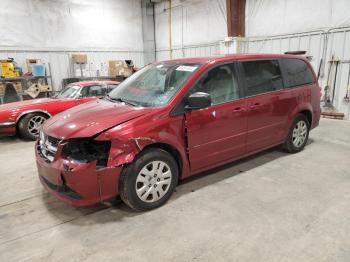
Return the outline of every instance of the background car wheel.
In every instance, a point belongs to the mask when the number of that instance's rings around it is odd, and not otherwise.
[[[310,124],[309,124],[308,120],[304,115],[300,114],[294,121],[289,132],[287,139],[284,144],[284,148],[290,153],[296,153],[301,151],[305,146],[307,142],[309,135]]]
[[[123,169],[120,179],[119,190],[121,198],[128,206],[135,210],[141,211],[156,208],[164,204],[171,196],[178,182],[178,165],[172,156],[166,151],[159,149],[149,149],[144,152],[130,165]]]
[[[36,140],[39,134],[40,129],[42,125],[48,118],[46,115],[38,113],[30,113],[32,114],[28,114],[21,119],[18,125],[19,132],[22,137],[26,139],[32,140]]]

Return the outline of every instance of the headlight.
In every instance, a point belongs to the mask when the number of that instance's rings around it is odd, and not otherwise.
[[[62,154],[62,158],[67,159],[73,160],[80,163],[88,163],[97,160],[97,168],[107,167],[108,158],[111,145],[111,141],[96,141],[92,139],[74,139],[67,141],[63,148]]]

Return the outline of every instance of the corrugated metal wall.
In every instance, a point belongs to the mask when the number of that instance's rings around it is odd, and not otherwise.
[[[350,71],[350,48],[350,27],[345,27],[341,28],[333,28],[326,31],[321,30],[295,34],[283,35],[271,37],[252,39],[254,38],[242,40],[241,53],[283,53],[287,51],[304,50],[313,58],[311,62],[316,73],[317,73],[320,67],[322,58],[321,74],[319,82],[323,89],[327,84],[327,78],[332,56],[337,60],[341,61],[338,68],[337,79],[335,83],[334,102],[333,104],[338,112],[345,113],[346,119],[350,119],[350,103],[344,100],[348,86],[347,82]],[[331,76],[331,91],[333,88],[334,80]],[[335,76],[335,67],[333,67],[332,76]]]
[[[184,46],[184,48],[179,47],[177,48],[172,49],[172,55],[173,59],[185,57],[194,57],[213,56],[220,55],[220,42],[213,42],[215,43],[197,44],[199,45]],[[164,60],[168,60],[170,56],[170,50],[168,49],[157,49],[157,60],[160,61]]]

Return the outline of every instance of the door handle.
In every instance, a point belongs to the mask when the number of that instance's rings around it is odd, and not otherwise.
[[[245,108],[239,107],[235,108],[233,110],[234,113],[240,112],[242,112],[246,111]]]
[[[252,105],[250,105],[250,109],[259,109],[257,108],[261,107],[261,104],[259,103],[255,103]]]

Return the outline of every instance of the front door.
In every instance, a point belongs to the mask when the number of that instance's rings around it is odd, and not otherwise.
[[[191,89],[190,94],[197,92],[205,92],[210,94],[212,99],[212,105],[208,108],[186,112],[185,116],[186,120],[188,145],[189,155],[192,172],[197,172],[211,167],[231,159],[237,158],[245,153],[245,148],[247,121],[246,102],[242,97],[242,94],[238,84],[235,63],[230,63],[217,66],[207,71]]]

